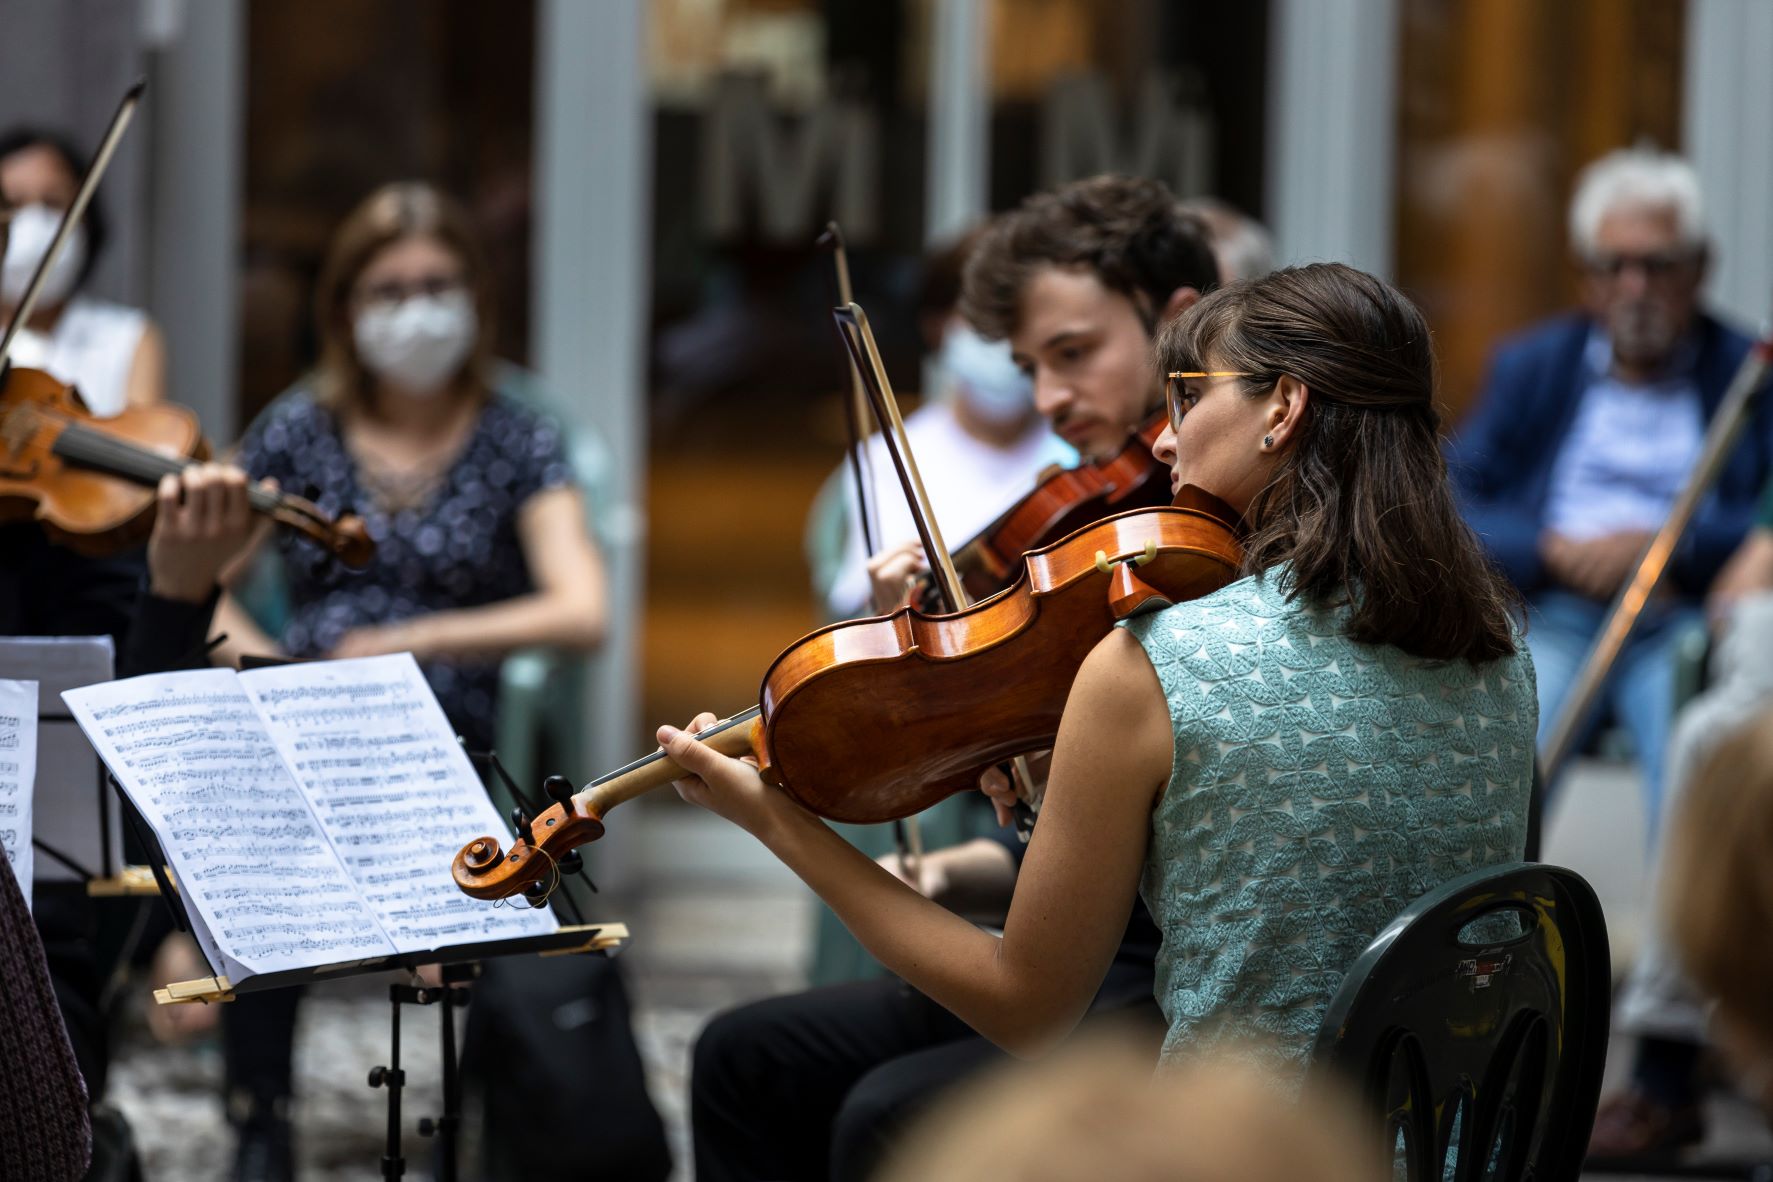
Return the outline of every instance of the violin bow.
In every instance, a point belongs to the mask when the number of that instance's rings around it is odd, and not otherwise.
[[[0,340],[0,375],[4,374],[9,362],[10,350],[17,334],[29,322],[49,270],[64,248],[73,228],[80,222],[135,112],[146,86],[145,77],[133,84],[124,95],[110,122],[91,163],[82,177],[74,198],[65,212],[50,245],[35,270]]]
[[[934,576],[934,582],[945,612],[952,614],[972,605],[972,600],[959,577],[930,503],[904,427],[903,420],[865,311],[853,300],[833,313],[857,378],[864,385],[875,414],[882,424],[882,436],[907,499]],[[1032,778],[1023,755],[1009,761],[1009,775],[1023,801],[1033,801]],[[1032,822],[1032,812],[1018,814],[1018,827],[1025,835]]]
[[[850,395],[845,404],[849,441],[849,465],[855,487],[864,554],[871,556],[878,552],[880,540],[878,519],[872,497],[875,486],[872,459],[867,447],[870,408],[861,373],[852,357],[849,365],[851,381]],[[841,306],[847,307],[854,303],[845,241],[837,221],[829,222],[814,245],[832,250]],[[880,613],[885,605],[873,603],[876,614]]]

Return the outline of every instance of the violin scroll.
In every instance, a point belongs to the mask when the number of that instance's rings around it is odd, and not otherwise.
[[[452,877],[460,890],[474,898],[495,900],[516,894],[536,885],[550,886],[559,862],[579,846],[602,838],[606,829],[601,819],[590,812],[582,801],[570,799],[571,811],[557,802],[534,819],[529,827],[535,842],[519,838],[507,852],[495,836],[482,836],[464,846],[452,861]]]
[[[360,518],[352,514],[342,514],[335,519],[328,517],[320,508],[304,498],[266,489],[264,493],[264,504],[260,505],[255,492],[254,506],[269,514],[276,521],[303,534],[334,555],[346,566],[359,570],[369,565],[376,552],[375,543]]]

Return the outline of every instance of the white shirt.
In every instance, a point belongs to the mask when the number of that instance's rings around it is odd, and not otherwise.
[[[15,366],[43,370],[59,381],[76,387],[89,410],[97,417],[112,417],[126,408],[128,376],[148,321],[142,310],[76,295],[68,301],[50,334],[22,328],[14,342],[10,359]]]
[[[941,532],[950,551],[958,549],[1032,489],[1039,473],[1053,464],[1068,466],[1077,463],[1077,454],[1040,419],[1024,435],[1006,448],[993,447],[968,435],[957,420],[948,401],[923,406],[905,420],[906,431]],[[853,478],[848,475],[846,457],[843,484],[849,526],[841,565],[826,598],[834,618],[851,618],[871,612],[867,559],[856,510]],[[871,498],[879,523],[876,546],[887,549],[919,536],[885,443],[877,434],[868,440],[874,487]]]

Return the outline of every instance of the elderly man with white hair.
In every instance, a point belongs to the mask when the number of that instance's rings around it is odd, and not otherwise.
[[[1532,328],[1496,349],[1482,397],[1449,453],[1465,501],[1468,520],[1528,600],[1528,645],[1537,670],[1541,743],[1552,728],[1614,596],[1692,472],[1706,428],[1751,341],[1701,308],[1699,294],[1709,253],[1698,180],[1686,160],[1651,148],[1614,151],[1583,170],[1570,208],[1570,236],[1583,279],[1584,309]],[[1716,575],[1751,527],[1758,494],[1773,470],[1773,433],[1764,414],[1750,425],[1673,557],[1665,592],[1646,609],[1612,671],[1600,704],[1628,729],[1641,768],[1652,844],[1661,824],[1664,763],[1674,708],[1672,643],[1692,620]],[[1700,1133],[1690,1082],[1694,1047],[1650,1038],[1643,1043],[1630,1113],[1604,1113],[1595,1148],[1610,1152],[1662,1148],[1696,1140]]]

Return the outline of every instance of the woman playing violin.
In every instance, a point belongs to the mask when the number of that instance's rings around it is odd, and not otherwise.
[[[162,337],[150,318],[139,309],[92,298],[81,291],[103,253],[108,237],[103,211],[94,200],[48,272],[33,315],[13,345],[12,363],[42,370],[78,388],[88,408],[99,417],[115,415],[126,407],[160,403],[165,397],[165,351]],[[20,127],[0,132],[0,204],[12,209],[9,240],[0,256],[0,325],[11,317],[78,188],[87,164],[68,140],[54,132]]]
[[[1298,1071],[1339,979],[1375,933],[1417,895],[1461,873],[1522,856],[1536,716],[1532,668],[1509,617],[1510,593],[1457,515],[1438,448],[1431,335],[1415,306],[1380,280],[1341,265],[1320,263],[1214,291],[1160,337],[1171,421],[1155,448],[1174,477],[1226,500],[1250,525],[1243,578],[1210,595],[1132,620],[1103,639],[1078,672],[1059,732],[1042,812],[1000,938],[947,913],[853,849],[747,766],[664,726],[658,737],[672,759],[696,774],[677,783],[680,794],[748,829],[814,888],[885,965],[1008,1051],[1037,1054],[1071,1030],[1100,982],[1136,893],[1142,893],[1163,932],[1156,991],[1168,1024],[1167,1061],[1224,1039],[1266,1039],[1286,1070]]]

